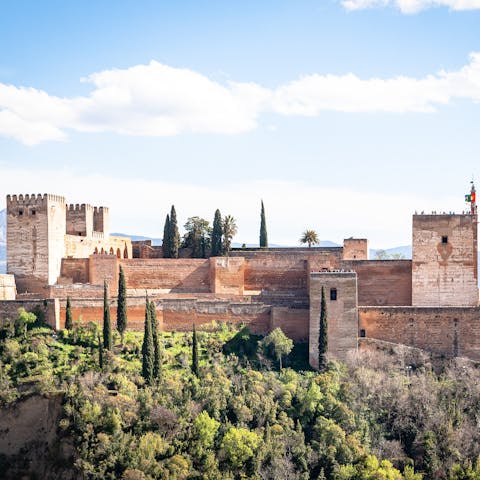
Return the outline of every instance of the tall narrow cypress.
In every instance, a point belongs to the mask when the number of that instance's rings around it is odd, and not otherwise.
[[[122,266],[120,266],[119,275],[118,287],[117,310],[117,329],[120,333],[122,346],[124,342],[124,333],[127,327],[127,304],[126,285],[125,278]]]
[[[156,314],[155,302],[151,301],[150,304],[150,316],[152,328],[152,332],[154,351],[154,366],[153,364],[154,372],[154,378],[159,378],[161,373],[162,359],[162,348],[159,337],[158,324]]]
[[[319,326],[318,349],[319,368],[323,370],[326,366],[326,355],[328,351],[328,327],[327,310],[325,296],[325,292],[324,287],[322,287],[321,296],[320,321]]]
[[[170,258],[171,251],[170,250],[170,219],[169,214],[167,214],[164,226],[163,241],[162,240],[163,257],[166,258]]]
[[[154,348],[152,331],[151,312],[150,304],[146,296],[145,316],[144,331],[144,337],[142,347],[142,375],[145,380],[148,384],[152,384],[154,376]]]
[[[103,344],[105,349],[110,350],[112,349],[112,332],[110,314],[110,309],[108,301],[108,290],[107,283],[108,282],[104,281],[104,304],[103,327]]]
[[[176,212],[173,204],[171,208],[170,219],[170,226],[169,230],[170,234],[169,236],[170,250],[170,258],[178,258],[178,254],[180,239],[178,228]]]
[[[198,339],[196,331],[195,324],[193,324],[192,350],[192,373],[198,377],[199,373],[199,360],[198,343]]]
[[[67,297],[66,304],[66,308],[65,325],[65,329],[70,330],[72,330],[73,326],[73,321],[71,309],[70,299],[71,298]]]
[[[261,204],[261,220],[260,233],[260,237],[259,241],[260,247],[268,247],[268,239],[266,223],[264,205],[262,199]]]
[[[212,231],[211,244],[211,256],[220,256],[222,252],[222,219],[221,214],[219,208],[215,212]]]
[[[104,362],[104,356],[102,339],[101,338],[100,333],[97,333],[98,342],[99,350],[99,366],[101,370],[103,370]]]

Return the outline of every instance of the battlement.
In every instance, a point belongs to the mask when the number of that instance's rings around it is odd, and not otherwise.
[[[68,204],[67,207],[67,215],[69,211],[70,212],[80,212],[93,211],[93,207],[91,205],[87,204]]]
[[[36,204],[45,204],[49,201],[65,204],[65,197],[57,195],[50,194],[44,193],[46,194],[31,194],[7,195],[6,199],[7,203],[7,207],[12,206],[17,206],[26,205],[30,206]]]
[[[109,207],[99,206],[101,207],[93,207],[94,211],[94,214],[109,213]]]

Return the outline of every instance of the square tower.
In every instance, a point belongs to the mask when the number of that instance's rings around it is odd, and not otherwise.
[[[477,235],[477,214],[436,214],[426,215],[413,215],[412,288],[412,306],[477,306],[479,301],[478,280]]]
[[[66,218],[66,211],[65,198],[60,196],[47,194],[29,195],[7,195],[7,273],[15,275],[18,292],[21,293],[26,291],[37,292],[47,284],[51,285],[55,283],[60,273],[61,263],[65,248]]]
[[[325,272],[311,272],[310,277],[310,311],[309,334],[309,362],[312,367],[318,368],[318,349],[322,287],[325,295],[327,311],[328,335],[328,354],[338,360],[346,360],[348,352],[358,349],[358,307],[357,276],[356,272],[332,271]]]

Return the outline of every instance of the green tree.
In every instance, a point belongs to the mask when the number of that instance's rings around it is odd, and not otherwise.
[[[325,290],[322,286],[321,295],[320,318],[319,326],[318,349],[318,354],[319,368],[323,370],[326,366],[326,357],[328,350],[328,326],[327,309],[325,295]]]
[[[104,310],[103,317],[103,344],[105,349],[110,350],[112,349],[112,343],[113,345],[112,337],[112,333],[110,313],[110,308],[108,298],[108,288],[107,283],[108,282],[104,281],[104,301],[103,310]]]
[[[195,324],[193,324],[192,346],[192,371],[198,378],[199,372],[199,351],[198,338],[195,326]]]
[[[216,209],[214,217],[213,226],[211,238],[211,256],[220,256],[222,253],[222,237],[223,233],[222,224],[222,219],[221,214],[219,209]]]
[[[264,205],[262,199],[261,204],[261,219],[260,234],[259,243],[260,247],[268,247],[268,239],[266,223]]]
[[[27,337],[27,330],[29,325],[33,324],[37,320],[37,316],[32,312],[28,312],[23,308],[18,308],[18,316],[15,322],[15,326],[16,334],[19,335],[21,331],[26,339]]]
[[[309,249],[312,245],[320,244],[319,243],[319,241],[317,233],[313,230],[308,230],[308,229],[303,232],[303,233],[300,239],[300,243],[303,244],[308,244]]]
[[[72,316],[70,299],[67,295],[66,305],[65,324],[65,329],[70,330],[72,330],[73,326],[73,320]]]
[[[150,304],[146,296],[145,316],[144,331],[144,335],[142,347],[142,375],[145,380],[148,384],[152,384],[154,376],[154,347],[152,327],[151,316],[151,309]]]
[[[162,243],[163,257],[166,258],[170,258],[170,252],[171,254],[170,245],[170,219],[169,214],[167,214],[164,226],[163,238]]]
[[[122,346],[124,342],[124,333],[127,327],[127,302],[126,285],[125,278],[122,266],[120,266],[119,275],[118,289],[117,308],[117,329],[120,333]]]
[[[277,327],[264,338],[263,342],[264,346],[273,350],[276,357],[279,363],[279,368],[282,369],[282,357],[289,354],[293,348],[293,341],[285,335],[281,329]]]
[[[260,437],[254,432],[244,428],[231,427],[224,436],[221,443],[221,449],[224,455],[233,468],[238,469],[242,468],[245,463],[254,456],[254,454],[260,443]]]
[[[222,224],[223,242],[223,253],[227,255],[231,249],[231,243],[232,239],[237,233],[237,227],[236,222],[234,216],[228,215],[224,217]]]
[[[149,302],[150,314],[150,318],[152,329],[152,334],[154,350],[154,367],[153,374],[154,378],[159,378],[161,374],[162,360],[163,355],[161,342],[159,337],[158,324],[156,313],[155,303],[153,301]]]
[[[202,218],[196,216],[188,218],[188,219],[184,226],[186,232],[183,238],[182,247],[192,249],[192,258],[205,258],[207,248],[209,248],[209,244],[212,231],[208,221]]]
[[[198,441],[204,449],[208,449],[213,447],[215,437],[218,431],[220,426],[220,422],[210,417],[207,411],[203,410],[200,414],[197,415],[193,423],[196,435]]]
[[[178,253],[180,242],[180,237],[178,229],[177,218],[175,208],[172,204],[170,215],[169,234],[169,240],[170,258],[178,258]]]

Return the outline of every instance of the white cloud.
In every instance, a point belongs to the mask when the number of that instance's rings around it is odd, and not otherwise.
[[[188,217],[198,215],[211,221],[221,198],[221,214],[232,214],[237,220],[238,234],[233,241],[241,243],[258,243],[260,211],[260,197],[264,199],[270,243],[296,246],[302,232],[307,228],[316,230],[321,240],[330,240],[341,244],[343,239],[352,236],[369,238],[372,248],[382,248],[408,244],[411,240],[411,215],[416,208],[439,211],[464,208],[463,196],[447,197],[430,194],[421,195],[384,193],[374,193],[348,188],[321,187],[301,182],[264,180],[204,185],[168,182],[130,178],[126,179],[61,171],[30,170],[0,165],[2,172],[0,179],[0,191],[11,194],[48,192],[63,195],[67,193],[63,186],[68,185],[67,203],[86,203],[110,206],[112,231],[162,238],[163,221],[170,208],[171,204],[175,204],[180,226],[184,224]],[[0,211],[4,206],[5,198],[0,198]]]
[[[402,13],[409,14],[413,14],[426,9],[436,7],[447,7],[455,11],[473,10],[480,9],[480,0],[342,0],[341,2],[344,7],[350,11],[374,8],[380,8],[389,6],[393,6],[399,9]]]
[[[60,98],[36,89],[0,84],[0,134],[31,145],[44,141],[66,139],[69,130],[84,132],[113,132],[126,135],[165,136],[191,132],[199,133],[235,134],[255,129],[260,116],[265,113],[295,116],[316,116],[325,111],[358,112],[433,112],[439,106],[449,104],[456,99],[468,99],[475,102],[480,101],[480,53],[472,53],[468,64],[456,71],[442,71],[420,78],[404,76],[362,79],[352,73],[341,75],[307,75],[274,89],[268,89],[254,83],[238,83],[231,81],[224,85],[192,70],[175,68],[153,61],[146,65],[139,65],[126,69],[107,70],[93,74],[82,80],[92,85],[91,94],[82,97]]]

